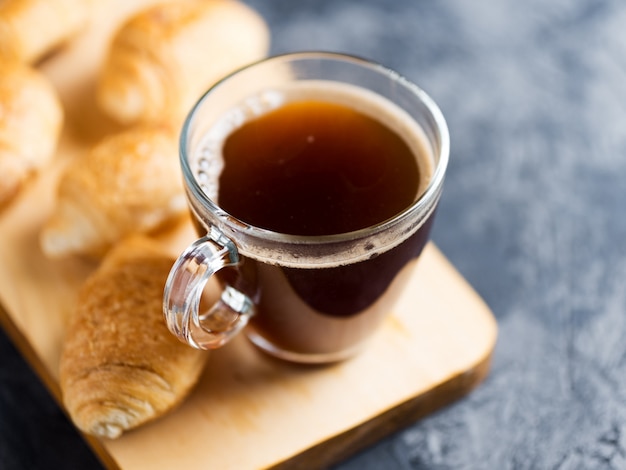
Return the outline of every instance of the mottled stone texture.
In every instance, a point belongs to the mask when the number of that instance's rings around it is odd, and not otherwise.
[[[500,332],[491,375],[482,386],[465,399],[413,425],[336,467],[340,470],[388,469],[626,469],[626,144],[626,3],[616,0],[544,0],[483,2],[460,0],[250,0],[273,26],[273,53],[311,49],[351,52],[389,65],[422,86],[439,103],[449,121],[452,137],[452,162],[433,237],[437,244],[490,305],[499,320]],[[2,337],[0,363],[0,468],[99,468],[62,416]]]

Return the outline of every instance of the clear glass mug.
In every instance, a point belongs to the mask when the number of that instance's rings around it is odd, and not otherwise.
[[[325,363],[345,359],[358,351],[390,312],[427,241],[444,180],[449,156],[449,135],[445,120],[437,105],[419,88],[388,68],[359,58],[335,53],[303,52],[272,57],[239,70],[213,86],[192,109],[182,129],[180,145],[180,158],[189,208],[200,237],[181,255],[171,270],[164,292],[164,313],[169,330],[181,340],[197,348],[210,349],[220,347],[243,329],[254,344],[274,356],[301,363]],[[224,115],[230,113],[230,125],[240,125],[247,117],[239,111],[242,101],[253,97],[251,108],[271,107],[282,90],[312,82],[348,85],[359,92],[345,101],[350,104],[371,100],[379,118],[389,111],[397,131],[420,142],[429,162],[429,176],[414,203],[392,218],[372,226],[347,233],[317,236],[290,235],[266,230],[237,219],[219,206],[216,186],[221,168],[219,136],[224,133]],[[221,295],[215,303],[206,307],[202,301],[207,282],[214,275],[219,281]]]

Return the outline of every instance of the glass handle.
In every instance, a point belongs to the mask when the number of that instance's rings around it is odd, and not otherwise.
[[[235,267],[239,265],[239,255],[235,244],[218,230],[213,227],[210,232],[190,245],[180,256],[171,270],[164,289],[163,309],[166,322],[170,331],[182,341],[200,349],[214,349],[223,345],[244,328],[255,311],[254,303],[250,297],[228,284],[224,287],[218,300],[205,311],[200,312],[201,302],[206,285],[211,276],[221,269],[227,267]]]

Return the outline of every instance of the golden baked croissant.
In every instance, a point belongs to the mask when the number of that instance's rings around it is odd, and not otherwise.
[[[63,109],[55,90],[47,78],[34,69],[18,62],[0,60],[0,205],[7,203],[18,191],[23,182],[30,174],[44,166],[54,154],[63,123]]]
[[[268,51],[269,33],[266,23],[254,10],[235,0],[189,0],[159,4],[142,11],[122,26],[112,41],[98,84],[97,99],[102,109],[121,123],[152,120],[167,116],[180,119],[208,87],[228,73],[245,64],[264,57]]]
[[[91,149],[86,155],[71,162],[65,169],[59,180],[56,206],[51,217],[44,226],[40,238],[43,253],[51,257],[58,257],[69,254],[101,255],[113,244],[129,234],[149,232],[186,213],[186,207],[178,158],[176,133],[170,125],[153,125],[138,126],[107,137]]]
[[[85,27],[89,19],[92,0],[2,0],[0,4],[0,58],[19,60],[26,63],[33,63],[69,39]]]
[[[156,242],[144,237],[135,236],[121,242],[109,252],[96,272],[90,276],[80,290],[76,308],[70,318],[60,360],[60,384],[64,403],[74,423],[84,432],[101,437],[116,438],[124,431],[160,416],[177,405],[185,398],[197,381],[208,357],[207,353],[190,347],[177,340],[166,327],[162,312],[162,294],[167,277],[174,260],[167,256]]]

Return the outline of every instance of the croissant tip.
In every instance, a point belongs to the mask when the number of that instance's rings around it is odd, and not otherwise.
[[[40,248],[44,255],[52,259],[62,258],[74,254],[80,254],[89,255],[98,253],[98,247],[96,242],[93,238],[93,234],[89,229],[90,225],[79,216],[74,218],[66,218],[63,210],[67,210],[67,205],[61,204],[60,207],[62,210],[53,214],[43,227],[39,235],[39,240]]]
[[[79,236],[66,231],[54,228],[44,228],[40,234],[39,240],[40,248],[44,255],[50,259],[58,259],[74,255],[78,255],[87,258],[99,259],[104,255],[109,247],[106,243],[91,243]]]
[[[97,423],[93,428],[88,431],[89,433],[102,438],[115,439],[121,436],[123,432],[123,428],[118,424],[112,423],[102,422],[104,423]]]
[[[44,227],[39,238],[40,246],[43,253],[50,258],[58,258],[68,254],[76,249],[74,241],[63,233],[51,227]]]
[[[122,124],[127,125],[138,122],[145,112],[146,104],[144,93],[139,87],[135,86],[131,83],[119,80],[115,80],[115,84],[111,83],[105,84],[103,79],[103,84],[100,85],[97,94],[98,103],[102,110]]]

